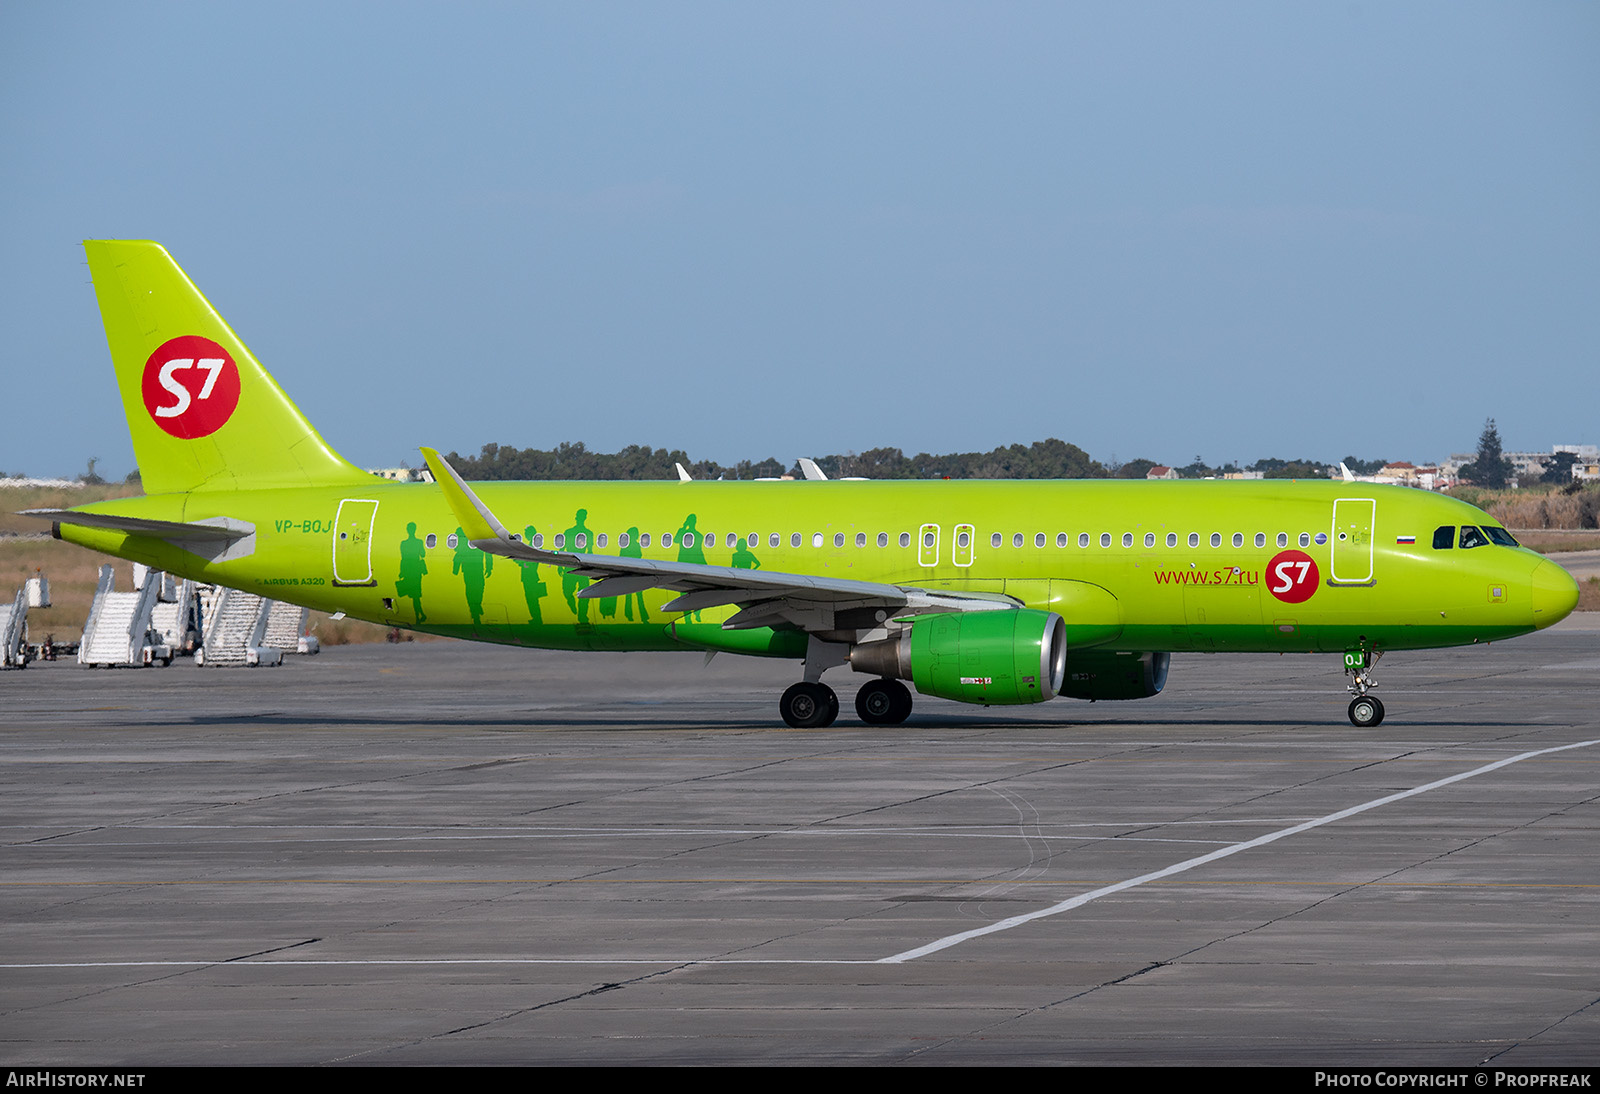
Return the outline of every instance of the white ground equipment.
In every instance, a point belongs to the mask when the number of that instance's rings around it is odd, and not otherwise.
[[[141,587],[131,592],[117,592],[114,588],[114,568],[108,564],[101,567],[99,580],[78,652],[78,663],[91,666],[146,666],[158,663],[169,665],[175,652],[152,626],[152,618],[163,584],[160,580],[151,580],[149,571],[135,574]]]
[[[25,668],[28,662],[26,616],[30,604],[29,591],[26,587],[18,592],[13,602],[9,604],[0,603],[0,668]]]

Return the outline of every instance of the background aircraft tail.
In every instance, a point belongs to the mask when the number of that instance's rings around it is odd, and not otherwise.
[[[85,248],[145,493],[370,483],[373,479],[331,449],[167,252],[157,243],[146,241],[85,241]]]

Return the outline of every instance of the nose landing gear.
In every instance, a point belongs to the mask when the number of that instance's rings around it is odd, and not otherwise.
[[[1359,728],[1374,728],[1383,722],[1385,711],[1382,702],[1367,692],[1378,685],[1372,674],[1373,668],[1382,655],[1381,651],[1363,646],[1345,651],[1344,657],[1346,674],[1352,678],[1347,690],[1355,696],[1348,707],[1348,717],[1352,724]]]

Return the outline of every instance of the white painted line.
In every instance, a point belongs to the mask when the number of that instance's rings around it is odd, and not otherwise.
[[[1377,799],[1198,856],[1159,870],[1084,893],[1049,907],[948,936],[907,951],[881,959],[878,963],[901,963],[918,959],[980,937],[1005,931],[1078,908],[1099,898],[1188,871],[1203,865],[1389,804],[1488,773],[1527,759],[1600,744],[1600,740],[1589,740],[1572,744],[1522,753],[1455,775]]]
[[[376,959],[219,959],[29,963],[0,964],[3,970],[94,968],[200,968],[335,966],[433,966],[448,965],[465,966],[488,965],[515,966],[620,966],[741,965],[867,965],[881,963],[878,959],[802,959],[681,957],[641,958],[592,957],[580,958],[498,958]]]

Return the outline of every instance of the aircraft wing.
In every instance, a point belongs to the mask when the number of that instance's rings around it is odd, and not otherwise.
[[[885,583],[680,562],[631,558],[537,548],[512,535],[436,450],[423,448],[422,453],[472,546],[495,555],[557,566],[595,581],[577,594],[582,598],[618,597],[656,587],[682,594],[663,605],[664,611],[685,612],[735,604],[742,609],[723,623],[724,628],[737,629],[788,624],[809,632],[872,628],[883,624],[890,616],[938,612],[1017,609],[1019,602],[1000,595],[938,592]]]

